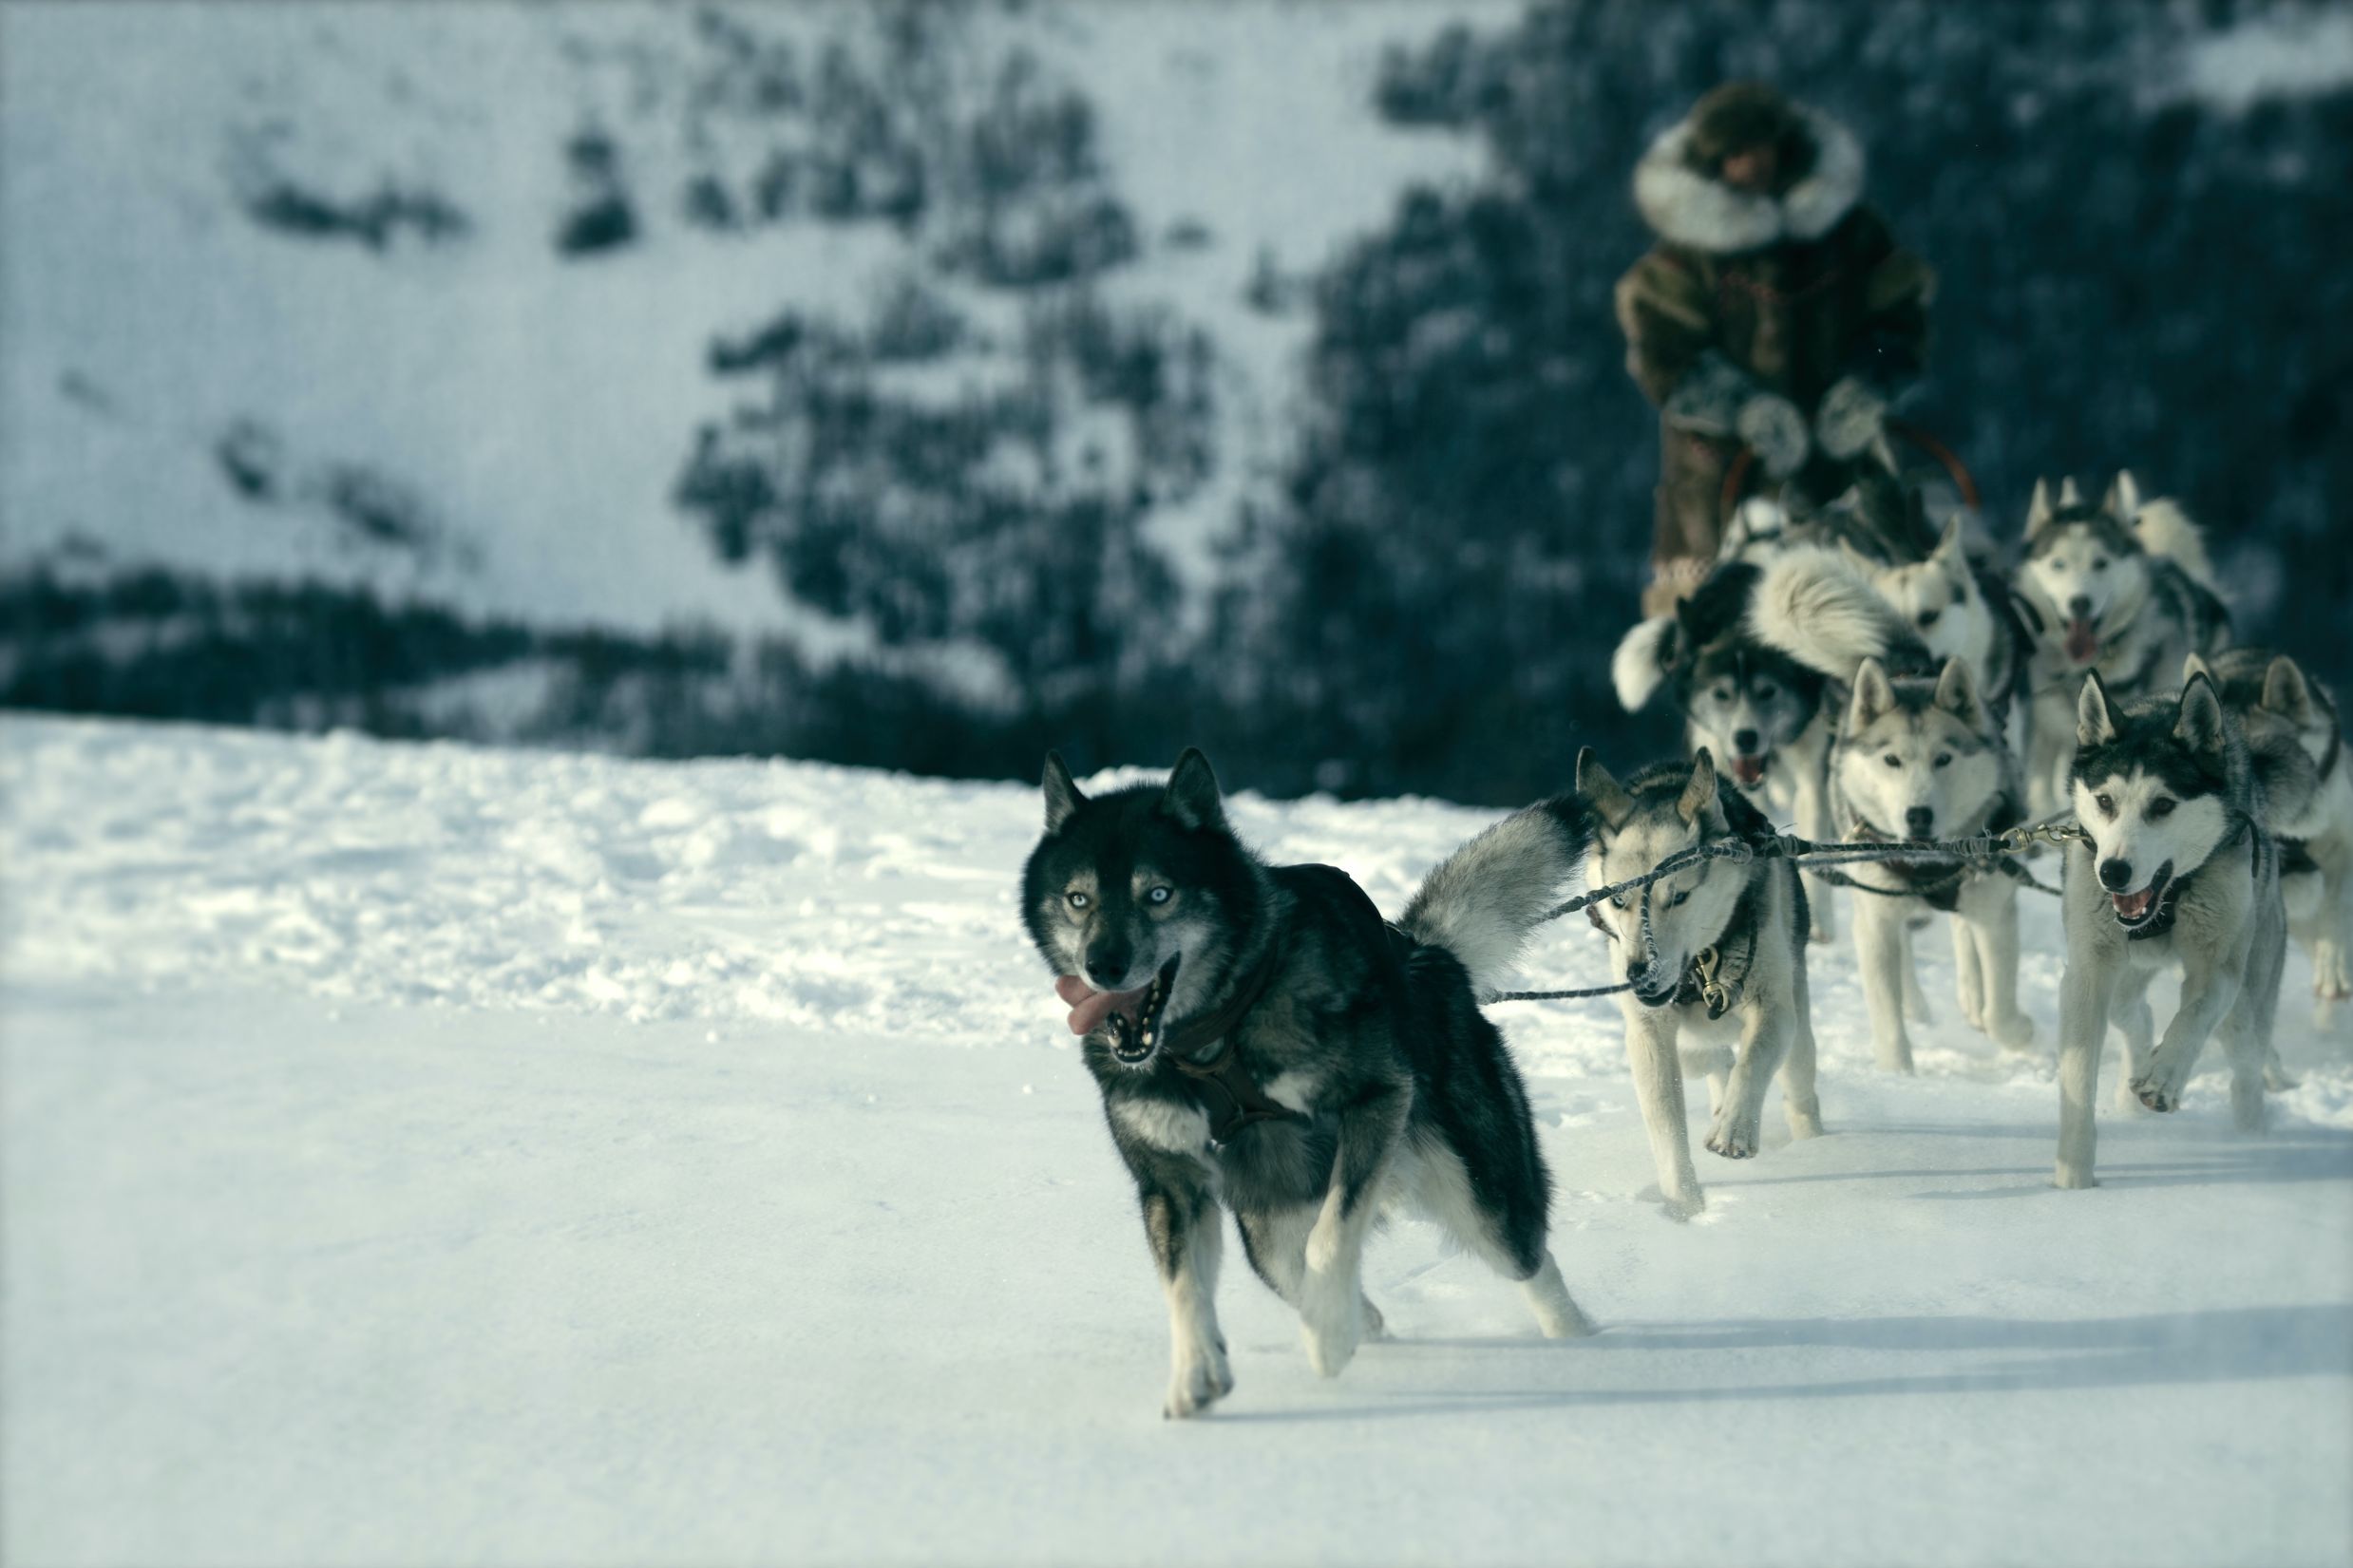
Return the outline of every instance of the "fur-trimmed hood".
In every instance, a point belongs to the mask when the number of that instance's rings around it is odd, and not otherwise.
[[[1861,199],[1866,160],[1858,138],[1839,122],[1810,106],[1797,107],[1814,152],[1812,167],[1778,198],[1737,191],[1696,167],[1688,153],[1693,127],[1688,118],[1660,134],[1639,162],[1634,177],[1634,198],[1642,217],[1662,239],[1710,254],[1730,255],[1751,251],[1787,239],[1809,241],[1820,238],[1835,227]]]

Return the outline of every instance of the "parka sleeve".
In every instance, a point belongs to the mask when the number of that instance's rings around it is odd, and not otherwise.
[[[1929,346],[1928,309],[1934,297],[1936,279],[1933,270],[1915,253],[1897,245],[1883,220],[1866,209],[1857,214],[1857,261],[1861,274],[1861,329],[1844,371],[1866,380],[1890,394],[1916,379],[1925,370]]]
[[[1682,260],[1656,247],[1621,278],[1614,291],[1617,319],[1627,343],[1627,370],[1653,405],[1663,405],[1715,340],[1717,328],[1711,300],[1696,272]]]

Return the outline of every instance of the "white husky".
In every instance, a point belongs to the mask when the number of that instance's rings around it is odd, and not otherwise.
[[[1621,997],[1629,1060],[1668,1212],[1682,1219],[1705,1207],[1688,1143],[1681,1079],[1686,1073],[1709,1079],[1714,1114],[1706,1146],[1725,1158],[1748,1158],[1759,1150],[1762,1101],[1775,1070],[1783,1071],[1786,1114],[1793,1138],[1811,1138],[1821,1131],[1806,969],[1805,893],[1787,859],[1709,860],[1641,890],[1589,907],[1594,924],[1616,942],[1618,966],[1633,989]],[[1585,861],[1593,887],[1629,879],[1686,848],[1770,831],[1762,814],[1718,776],[1704,746],[1692,762],[1653,763],[1621,785],[1586,748],[1577,762],[1576,795],[1591,812],[1594,841]]]
[[[1890,844],[1982,835],[2018,822],[2020,790],[2012,757],[1979,698],[1967,661],[1951,656],[1935,677],[1890,677],[1874,658],[1863,660],[1832,759],[1833,798],[1844,838]],[[2017,1005],[2018,932],[2015,881],[1994,867],[1957,860],[1872,862],[1848,867],[1858,887],[1853,927],[1879,1067],[1908,1073],[1914,1066],[1902,1006],[1910,968],[1907,925],[1932,909],[1950,913],[1962,1011],[1967,1022],[2014,1050],[2032,1045],[2034,1026]]]

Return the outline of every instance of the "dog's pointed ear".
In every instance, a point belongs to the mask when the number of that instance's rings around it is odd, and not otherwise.
[[[2266,710],[2284,717],[2300,727],[2314,723],[2316,705],[2306,679],[2296,662],[2286,654],[2273,658],[2267,670],[2260,706]]]
[[[1946,659],[1940,672],[1933,698],[1938,707],[1975,726],[1980,723],[1981,713],[1975,678],[1969,664],[1962,657],[1954,656]]]
[[[1189,747],[1179,757],[1160,801],[1162,807],[1186,827],[1223,829],[1225,824],[1219,784],[1205,755],[1196,747]]]
[[[1587,746],[1581,748],[1576,761],[1574,785],[1577,795],[1586,803],[1607,830],[1614,832],[1622,828],[1632,813],[1634,803],[1631,798],[1598,759],[1593,747]]]
[[[2108,695],[2097,671],[2089,671],[2079,693],[2078,708],[2078,746],[2103,745],[2114,740],[2117,733],[2114,721]]]
[[[1857,733],[1893,707],[1894,697],[1891,684],[1884,668],[1876,658],[1866,657],[1857,668],[1849,709],[1847,727],[1850,734]]]
[[[2044,529],[2050,521],[2054,512],[2048,480],[2039,477],[2035,483],[2026,518],[2025,536],[2030,539]]]
[[[2201,673],[2188,680],[2181,694],[2173,735],[2195,754],[2209,758],[2221,758],[2227,747],[2227,721],[2216,688],[2211,677]]]
[[[2199,675],[2205,675],[2211,680],[2212,676],[2211,670],[2200,653],[2193,652],[2186,654],[2180,679],[2186,685],[2189,680]]]
[[[1722,832],[1726,826],[1718,787],[1718,777],[1709,747],[1701,746],[1696,751],[1691,778],[1678,802],[1678,812],[1682,819],[1706,832]]]
[[[1046,756],[1041,783],[1045,804],[1045,826],[1048,833],[1056,832],[1086,801],[1058,752],[1050,750]]]
[[[2057,503],[2061,508],[2077,507],[2082,505],[2082,498],[2075,478],[2071,475],[2062,477]]]
[[[2139,489],[2130,470],[2119,470],[2104,497],[2103,508],[2118,521],[2131,525],[2137,515],[2141,502]]]
[[[1963,514],[1957,511],[1948,517],[1932,554],[1932,557],[1950,566],[1959,567],[1965,564],[1965,544]]]

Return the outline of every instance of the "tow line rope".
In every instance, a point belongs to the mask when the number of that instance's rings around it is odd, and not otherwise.
[[[1722,858],[1742,862],[1775,858],[1809,863],[1809,868],[1850,863],[1961,860],[1996,867],[2043,892],[2058,894],[2019,868],[2011,870],[2011,859],[2038,843],[2091,842],[2090,835],[2062,815],[1988,834],[1920,843],[1863,844],[1849,842],[1823,843],[1792,834],[1767,834],[1752,840],[1734,836],[1677,852],[1642,874],[1565,900],[1538,918],[1541,924],[1641,889],[1697,864]],[[1615,994],[1631,989],[1630,982],[1610,986],[1570,990],[1487,992],[1480,998],[1481,1004],[1510,1001],[1574,1000]],[[1836,879],[1846,886],[1859,885],[1843,877]]]

